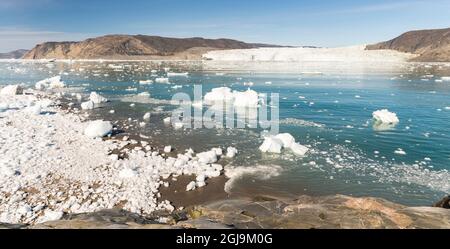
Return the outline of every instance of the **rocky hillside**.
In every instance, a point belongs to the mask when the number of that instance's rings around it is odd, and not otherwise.
[[[388,49],[417,54],[418,56],[412,60],[414,61],[431,62],[450,62],[450,28],[445,29],[425,30],[407,32],[396,38],[389,41],[367,46],[368,50]]]
[[[19,59],[23,57],[29,50],[21,49],[20,50],[16,50],[11,52],[5,53],[0,53],[0,59]]]
[[[95,38],[79,42],[49,42],[40,44],[24,55],[23,59],[178,59],[182,60],[189,59],[200,59],[202,54],[212,50],[231,49],[243,49],[270,46],[271,45],[245,43],[240,41],[225,39],[184,38],[167,38],[163,37],[138,35],[134,36],[126,35],[109,35]]]

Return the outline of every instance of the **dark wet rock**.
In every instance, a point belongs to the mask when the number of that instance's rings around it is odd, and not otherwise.
[[[450,196],[448,196],[444,198],[440,201],[435,204],[434,207],[444,208],[446,209],[450,209]]]
[[[77,214],[64,217],[65,218],[61,220],[48,222],[29,227],[35,229],[106,229],[172,229],[177,227],[172,225],[159,223],[152,219],[147,218],[128,212],[121,210],[105,210],[95,213]]]
[[[317,197],[302,196],[295,200],[275,200],[259,201],[245,200],[223,201],[208,205],[201,208],[202,218],[207,218],[212,221],[236,228],[301,228],[305,229],[320,228],[342,228],[346,229],[371,228],[450,228],[450,210],[428,207],[411,208],[375,198],[356,198],[337,195],[339,196]]]
[[[19,224],[14,224],[0,223],[0,229],[19,229],[27,227],[25,226],[27,225]]]

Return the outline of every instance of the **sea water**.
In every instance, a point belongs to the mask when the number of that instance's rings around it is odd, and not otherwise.
[[[87,111],[93,120],[98,118],[114,121],[128,134],[143,137],[156,147],[171,146],[180,153],[189,148],[202,151],[215,147],[235,147],[240,151],[234,159],[226,161],[226,166],[243,167],[255,167],[259,165],[278,165],[273,169],[282,169],[277,175],[268,179],[257,175],[247,175],[234,182],[232,192],[245,195],[267,194],[280,195],[318,195],[341,194],[357,196],[374,196],[409,205],[430,205],[450,192],[450,82],[441,82],[439,78],[450,75],[450,67],[446,65],[425,65],[415,64],[392,72],[356,71],[313,73],[304,73],[292,67],[285,71],[270,72],[270,70],[226,70],[206,68],[202,62],[189,63],[179,62],[81,62],[33,63],[16,61],[2,61],[0,65],[0,84],[22,84],[33,86],[37,81],[60,74],[70,90],[87,96],[92,90],[108,98],[110,102],[95,110]],[[192,96],[194,85],[201,85],[204,94],[214,88],[224,86],[241,91],[251,88],[259,93],[279,93],[279,109],[280,131],[292,134],[299,143],[310,147],[310,152],[304,157],[298,157],[286,151],[279,155],[263,154],[258,149],[262,142],[260,129],[247,128],[241,129],[175,129],[164,124],[163,119],[170,116],[175,107],[168,102],[175,93],[186,93]],[[388,109],[399,117],[400,123],[391,129],[379,130],[373,125],[372,112],[381,109]],[[189,72],[188,78],[181,75],[169,79],[170,84],[157,83],[142,85],[138,81],[166,77],[166,72]],[[138,124],[146,112],[151,112],[151,117],[142,128]],[[149,92],[152,98],[137,98],[138,93]],[[394,153],[400,149],[407,154]],[[252,87],[243,82],[253,82]],[[80,104],[75,101],[75,107]]]

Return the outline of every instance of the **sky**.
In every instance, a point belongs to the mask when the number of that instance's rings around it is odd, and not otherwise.
[[[22,48],[29,49],[40,43],[48,41],[76,41],[107,34],[141,34],[180,37],[228,38],[251,42],[298,46],[313,46],[334,47],[374,43],[391,39],[409,30],[442,28],[450,27],[450,0],[338,0],[165,0],[0,0],[0,53]]]

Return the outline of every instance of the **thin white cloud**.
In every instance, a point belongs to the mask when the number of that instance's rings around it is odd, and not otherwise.
[[[401,10],[407,8],[415,7],[421,4],[430,4],[425,1],[417,0],[419,1],[400,1],[394,2],[373,4],[363,5],[357,5],[344,9],[335,9],[317,13],[315,14],[355,14],[362,13],[381,12],[386,11]]]

